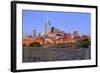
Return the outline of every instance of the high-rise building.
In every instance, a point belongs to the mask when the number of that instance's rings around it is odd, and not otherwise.
[[[55,27],[51,27],[51,33],[54,33],[55,31]]]
[[[80,36],[78,32],[79,31],[74,31],[73,34],[74,39],[75,38],[79,38]]]
[[[78,31],[73,31],[73,34],[78,34]]]
[[[36,30],[34,28],[32,35],[33,38],[35,38],[37,34],[36,35]]]
[[[56,28],[55,29],[55,33],[58,34],[60,33],[60,29]]]
[[[41,33],[38,33],[38,37],[41,37]]]
[[[50,32],[50,28],[51,24],[49,18],[47,17],[45,24],[45,34],[48,34]]]

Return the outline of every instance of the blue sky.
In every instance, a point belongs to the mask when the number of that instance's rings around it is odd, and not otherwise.
[[[23,29],[22,27],[23,31],[23,35],[28,35],[30,34],[31,36],[33,29],[37,29],[36,30],[38,33],[45,32],[45,23],[48,16],[49,20],[50,18],[51,26],[53,26],[57,28],[62,29],[60,30],[70,33],[68,32],[72,33],[74,31],[80,31],[78,32],[82,35],[83,34],[90,35],[91,31],[90,32],[91,28],[91,15],[90,13],[86,13],[72,12],[62,12],[48,11],[44,11],[28,10],[23,10],[22,13],[22,21]]]

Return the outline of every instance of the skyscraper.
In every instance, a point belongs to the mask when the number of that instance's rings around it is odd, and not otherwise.
[[[36,35],[36,30],[34,28],[32,35],[33,38],[35,38],[37,34]]]
[[[73,31],[73,34],[78,34],[78,31]]]
[[[75,38],[79,38],[80,36],[78,32],[79,31],[73,31],[73,37]]]
[[[41,33],[38,33],[38,37],[41,37]]]
[[[50,32],[50,28],[51,24],[49,18],[47,17],[45,24],[45,34],[48,34]]]
[[[60,29],[56,28],[55,27],[55,32],[56,34],[60,33]]]
[[[54,33],[55,31],[55,27],[51,27],[51,33]]]

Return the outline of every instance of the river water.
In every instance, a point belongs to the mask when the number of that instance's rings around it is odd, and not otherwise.
[[[77,48],[79,49],[75,48],[71,49],[73,48],[49,48],[35,47],[24,47],[23,50],[23,60],[21,61],[26,62],[39,62],[54,61],[63,61],[67,60],[65,61],[70,60],[82,60],[91,59],[91,48]]]

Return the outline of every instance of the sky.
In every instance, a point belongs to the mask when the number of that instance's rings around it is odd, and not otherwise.
[[[45,32],[45,25],[47,18],[48,17],[50,21],[52,27],[53,25],[55,28],[59,28],[61,30],[66,32],[71,33],[74,31],[78,31],[81,35],[85,34],[86,35],[90,35],[91,31],[90,32],[91,28],[91,15],[90,13],[70,12],[59,12],[55,11],[57,12],[53,11],[45,11],[29,10],[23,10],[22,13],[22,25],[23,25],[22,29],[23,35],[31,35],[33,30],[35,29],[37,32],[37,33],[41,33]]]

